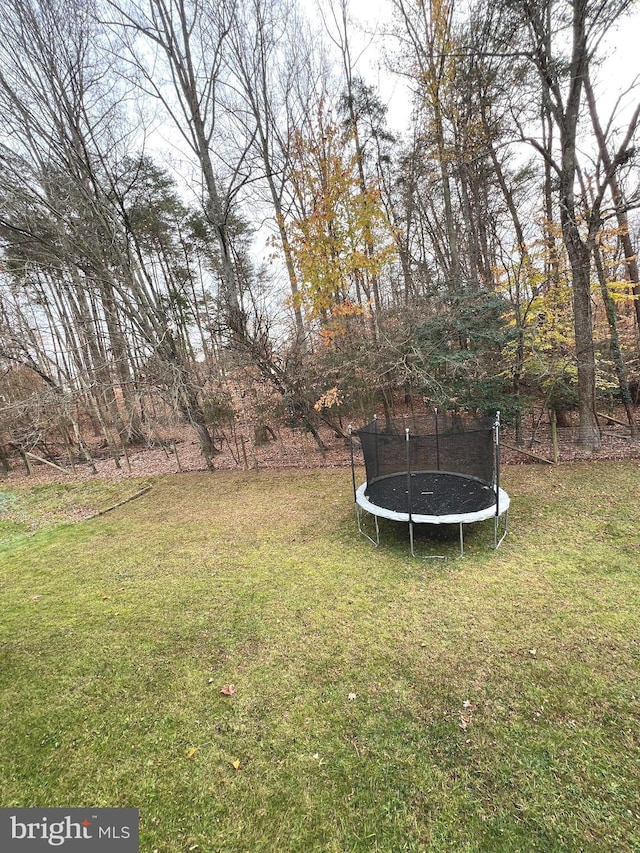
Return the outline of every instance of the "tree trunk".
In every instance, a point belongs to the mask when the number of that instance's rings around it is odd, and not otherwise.
[[[615,303],[608,288],[600,247],[596,244],[594,248],[594,255],[598,277],[610,331],[610,347],[622,402],[626,412],[632,437],[636,435],[636,430],[632,407],[632,399],[620,344],[617,323],[617,315]]]
[[[600,157],[605,168],[610,173],[609,186],[614,206],[619,229],[619,236],[624,252],[624,260],[629,280],[632,285],[632,291],[635,297],[634,306],[638,337],[640,341],[640,279],[637,255],[630,236],[627,212],[623,193],[615,173],[612,169],[612,158],[608,149],[606,137],[600,123],[595,97],[589,76],[585,80],[585,88],[592,124],[598,145]]]
[[[596,392],[595,381],[596,377],[590,280],[590,254],[580,237],[577,224],[569,220],[565,214],[563,218],[563,234],[572,272],[573,284],[573,311],[577,368],[578,378],[577,382],[579,422],[578,444],[588,450],[593,452],[600,450],[601,440],[600,431],[596,415]]]

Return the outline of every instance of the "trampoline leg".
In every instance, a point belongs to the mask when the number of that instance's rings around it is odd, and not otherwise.
[[[494,546],[496,550],[500,546],[507,534],[508,530],[508,520],[509,514],[507,509],[505,515],[504,530],[499,540],[498,535],[499,520],[500,519],[496,518],[494,524]]]
[[[410,545],[411,557],[416,558],[415,548],[414,529],[414,525],[413,521],[409,521],[409,533]],[[448,558],[444,555],[430,554],[420,555],[420,559],[434,559],[445,560]]]
[[[376,539],[374,540],[363,528],[361,522],[361,509],[357,503],[355,506],[357,520],[357,524],[359,533],[369,540],[373,544],[377,547],[379,544],[379,526],[378,521],[376,516],[374,516],[375,525],[376,531]]]
[[[464,523],[460,522],[460,553],[461,557],[464,556],[464,547],[463,528],[463,524]]]

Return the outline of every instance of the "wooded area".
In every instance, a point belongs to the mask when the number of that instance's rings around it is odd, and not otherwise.
[[[0,470],[6,473],[17,457],[93,464],[89,436],[98,437],[119,466],[129,447],[161,444],[177,421],[192,426],[208,468],[214,466],[218,437],[241,420],[254,424],[256,440],[270,440],[276,420],[308,431],[321,446],[320,423],[342,432],[349,417],[367,420],[374,409],[390,417],[398,402],[457,411],[500,412],[522,441],[522,419],[534,404],[562,418],[577,410],[580,447],[596,453],[602,439],[597,413],[616,403],[623,405],[632,435],[640,388],[639,169],[635,142],[640,114],[634,56],[628,59],[628,80],[601,80],[604,39],[634,11],[631,0],[429,0],[392,0],[394,26],[386,35],[388,74],[401,76],[412,92],[409,126],[402,135],[390,131],[380,94],[359,72],[347,0],[321,6],[322,31],[313,28],[296,0],[6,0],[0,9]],[[613,104],[603,101],[603,82],[623,95]],[[266,261],[255,247],[270,244]]]

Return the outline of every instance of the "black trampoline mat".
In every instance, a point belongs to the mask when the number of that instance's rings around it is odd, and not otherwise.
[[[472,513],[483,510],[495,505],[495,492],[492,487],[475,478],[453,473],[437,471],[417,472],[411,474],[411,513],[415,515],[426,515],[437,516]],[[405,472],[382,477],[367,485],[365,493],[369,501],[377,506],[396,512],[409,513],[407,473]]]

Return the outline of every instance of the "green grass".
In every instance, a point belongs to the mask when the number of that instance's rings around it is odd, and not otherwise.
[[[456,535],[431,543],[421,535],[418,549],[449,553],[448,561],[410,559],[406,533],[385,525],[379,550],[356,534],[349,471],[182,475],[160,479],[146,496],[91,522],[55,526],[8,543],[0,554],[1,619],[0,626],[0,806],[129,806],[141,809],[141,851],[389,851],[542,851],[640,851],[640,531],[638,523],[639,463],[507,468],[503,479],[512,499],[510,533],[497,553],[490,550],[491,525],[468,531],[466,558],[458,560]],[[220,690],[234,684],[233,696]]]
[[[78,521],[108,508],[132,495],[151,482],[151,477],[122,480],[98,480],[55,482],[34,486],[0,487],[0,549],[24,540],[39,531],[50,530],[63,523]]]

